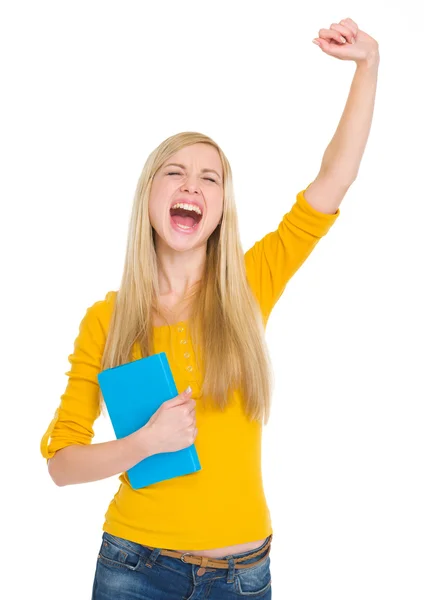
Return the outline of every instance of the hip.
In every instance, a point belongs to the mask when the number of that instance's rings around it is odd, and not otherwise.
[[[94,581],[92,600],[106,600],[132,597],[138,600],[170,598],[171,600],[188,598],[194,593],[204,593],[204,598],[215,600],[228,600],[247,596],[261,600],[271,600],[271,576],[270,567],[271,533],[257,548],[242,552],[226,554],[219,558],[209,558],[198,554],[192,555],[175,550],[145,546],[108,533],[103,532],[101,545],[98,556]]]

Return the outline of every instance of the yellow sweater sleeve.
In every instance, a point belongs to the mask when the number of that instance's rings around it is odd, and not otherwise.
[[[41,440],[40,448],[43,458],[50,459],[58,450],[70,445],[79,444],[90,444],[94,435],[93,424],[99,414],[98,393],[99,387],[97,375],[99,373],[106,335],[102,323],[101,314],[103,310],[103,301],[101,300],[89,307],[79,326],[79,332],[74,344],[74,350],[68,357],[71,367],[66,373],[68,380],[65,391],[61,398],[60,405],[56,410],[53,418]]]
[[[261,308],[265,324],[274,306],[282,294],[287,283],[309,255],[321,238],[325,235],[336,220],[340,213],[339,209],[333,214],[322,213],[313,208],[307,201],[302,190],[297,194],[295,202],[289,212],[284,215],[277,229],[267,234],[253,245],[244,255],[247,278],[251,288]]]

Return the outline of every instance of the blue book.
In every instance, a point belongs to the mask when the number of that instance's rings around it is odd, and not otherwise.
[[[101,371],[97,377],[117,440],[123,438],[144,426],[163,403],[179,394],[175,383],[165,351],[153,355]],[[127,471],[128,478],[133,489],[138,489],[165,480],[199,471],[201,467],[195,446],[194,443],[188,447],[175,451],[158,453],[145,458]]]

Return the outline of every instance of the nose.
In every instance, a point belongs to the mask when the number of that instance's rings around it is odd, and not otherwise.
[[[190,193],[194,193],[195,191],[199,191],[198,180],[197,175],[193,175],[195,176],[189,175],[185,180],[181,187],[181,191],[187,191]]]

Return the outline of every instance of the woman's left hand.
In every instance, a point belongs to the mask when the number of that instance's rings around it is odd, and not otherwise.
[[[377,41],[373,38],[358,28],[357,24],[351,18],[347,18],[337,23],[333,23],[329,29],[319,29],[319,36],[313,40],[325,53],[342,60],[351,60],[356,62],[356,64],[369,62],[378,59],[379,51]]]

